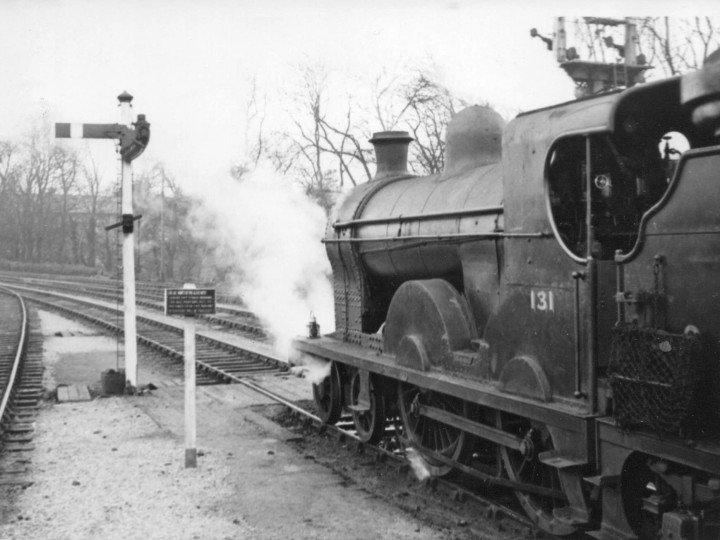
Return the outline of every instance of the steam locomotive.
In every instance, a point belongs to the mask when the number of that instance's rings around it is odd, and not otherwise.
[[[473,106],[457,114],[448,127],[445,171],[434,176],[416,177],[406,171],[409,136],[404,132],[375,133],[377,176],[346,195],[328,226],[325,241],[333,271],[336,327],[333,334],[296,340],[299,353],[331,362],[330,375],[312,389],[322,421],[335,423],[343,411],[350,411],[359,435],[365,441],[378,441],[391,418],[399,418],[403,438],[420,452],[436,476],[460,469],[486,483],[510,487],[536,527],[559,537],[581,531],[601,539],[720,539],[720,145],[720,62],[693,73],[520,114],[507,125],[489,108]]]

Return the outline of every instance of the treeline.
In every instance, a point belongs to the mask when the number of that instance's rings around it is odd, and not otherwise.
[[[111,171],[112,180],[105,178],[91,155],[51,143],[38,128],[20,141],[0,141],[0,269],[116,276],[121,274],[122,233],[119,228],[106,232],[105,227],[120,220],[120,192],[115,170]],[[180,276],[201,279],[204,249],[192,237],[186,225],[186,217],[195,203],[183,193],[160,164],[136,174],[134,180],[135,213],[143,216],[136,228],[136,266],[138,279],[147,280],[163,279],[174,280]]]
[[[22,142],[0,141],[0,255],[3,259],[31,263],[52,263],[94,266],[103,242],[97,233],[98,217],[108,204],[107,197],[100,192],[99,179],[92,165],[84,165],[76,153],[48,144],[37,129]]]

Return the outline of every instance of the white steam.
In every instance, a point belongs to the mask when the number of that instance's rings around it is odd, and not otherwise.
[[[408,447],[406,450],[406,456],[417,479],[422,482],[431,476],[429,468],[421,454],[413,447]]]
[[[236,294],[242,295],[247,307],[259,317],[272,337],[278,353],[287,359],[291,341],[296,336],[306,334],[311,315],[316,317],[322,334],[334,331],[333,302],[330,266],[321,240],[324,235],[326,216],[322,208],[308,198],[289,180],[272,171],[260,169],[245,175],[240,182],[229,177],[208,183],[204,192],[199,194],[202,203],[191,217],[194,232],[201,240],[214,249],[215,262],[229,269],[228,279]]]
[[[303,356],[298,363],[299,365],[295,366],[290,369],[291,372],[298,376],[306,379],[313,384],[319,384],[330,375],[331,362],[307,356]]]

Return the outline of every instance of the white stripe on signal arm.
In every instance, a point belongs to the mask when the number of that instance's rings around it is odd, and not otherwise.
[[[84,125],[80,123],[74,123],[70,124],[70,138],[83,138]]]

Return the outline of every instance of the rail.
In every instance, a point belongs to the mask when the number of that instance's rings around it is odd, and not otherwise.
[[[26,340],[28,323],[27,310],[24,302],[21,296],[14,292],[1,286],[0,292],[15,297],[18,301],[22,313],[21,330],[9,376],[3,390],[2,399],[0,402],[0,421],[4,418],[8,404],[13,394],[21,363],[26,344]]]

